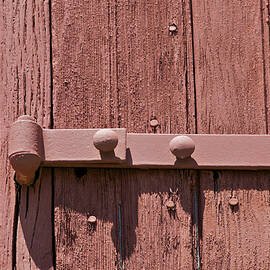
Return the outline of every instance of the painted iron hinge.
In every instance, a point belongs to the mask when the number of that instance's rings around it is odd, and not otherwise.
[[[145,169],[149,168],[194,169],[246,169],[251,170],[270,169],[270,136],[266,135],[208,135],[204,134],[196,135],[148,134],[138,134],[126,133],[126,129],[121,128],[111,129],[42,129],[31,116],[23,115],[11,126],[9,137],[9,160],[16,173],[18,182],[22,184],[30,184],[34,180],[35,174],[39,167],[103,167],[126,168],[140,168]]]

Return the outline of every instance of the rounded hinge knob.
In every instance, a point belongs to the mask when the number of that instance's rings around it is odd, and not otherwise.
[[[95,147],[99,150],[103,152],[109,152],[113,151],[116,147],[118,143],[118,136],[116,132],[110,129],[101,129],[95,133],[93,137],[93,143]]]
[[[174,156],[175,155],[177,158],[182,159],[188,158],[191,156],[195,149],[195,144],[193,140],[190,137],[186,136],[176,136],[171,140],[169,144],[170,150]]]

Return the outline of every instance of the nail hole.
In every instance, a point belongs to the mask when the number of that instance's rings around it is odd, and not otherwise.
[[[85,175],[87,174],[87,168],[74,168],[74,172],[77,178],[81,178]]]

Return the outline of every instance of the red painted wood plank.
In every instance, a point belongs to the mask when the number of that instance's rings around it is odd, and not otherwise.
[[[265,50],[269,41],[265,39],[266,35],[264,1],[233,1],[227,2],[215,0],[193,2],[195,62],[198,124],[198,133],[231,133],[260,134],[268,132],[267,113],[268,71],[266,54],[270,53]],[[267,172],[246,172],[216,171],[212,172],[201,172],[200,179],[200,205],[201,262],[203,269],[269,269],[269,245],[265,245],[269,240],[269,233],[268,226],[270,222],[268,196],[269,198],[269,177]],[[239,202],[238,207],[230,207],[229,202],[231,197],[236,197]]]
[[[268,70],[268,68],[270,64],[269,60],[270,48],[269,22],[270,16],[270,4],[269,0],[267,0],[261,2],[261,13],[262,25],[261,23],[262,31],[262,44],[263,46],[262,51],[263,55],[264,73],[264,82],[265,102],[266,123],[267,129],[267,133],[269,133],[270,113],[269,107],[270,101],[270,91],[269,87],[270,83],[270,74]]]
[[[49,1],[1,1],[0,6],[0,120],[0,132],[1,152],[0,171],[2,182],[0,190],[0,196],[2,204],[0,231],[0,269],[48,269],[53,267],[52,251],[51,210],[50,206],[51,202],[50,183],[51,176],[49,172],[45,173],[46,185],[37,185],[37,191],[32,188],[19,190],[17,194],[17,202],[15,206],[15,189],[12,175],[13,171],[7,162],[7,133],[11,124],[19,115],[27,113],[36,118],[41,126],[47,129],[50,125],[51,110],[50,53],[49,14]],[[45,196],[47,205],[42,203]]]
[[[53,264],[54,257],[53,250],[53,234],[52,227],[53,223],[52,216],[52,173],[51,169],[42,168],[40,172],[40,178],[36,181],[34,185],[29,187],[25,186],[22,187],[21,192],[19,214],[19,219],[17,237],[17,251],[16,249],[17,265],[17,269],[54,269]]]
[[[260,0],[253,1],[253,0],[239,2],[233,1],[230,3],[218,0],[209,0],[205,1],[199,1],[193,4],[194,34],[194,45],[197,101],[198,133],[216,133],[244,134],[253,133],[262,134],[266,133],[266,124],[264,73],[264,59],[262,39],[262,22]]]
[[[270,254],[269,250],[270,234],[270,205],[269,207],[270,189],[269,172],[237,172],[224,171],[216,173],[206,172],[201,172],[200,179],[201,199],[200,197],[201,217],[203,219],[202,230],[201,248],[203,269],[269,269],[270,265]],[[228,203],[232,197],[237,199],[238,203],[236,206],[232,206]]]
[[[52,2],[53,56],[54,84],[54,128],[78,128],[125,127],[130,132],[154,132],[163,133],[194,132],[193,70],[189,2],[137,1],[79,2],[58,0]],[[150,174],[126,170],[89,170],[83,177],[84,171],[57,169],[55,183],[55,220],[57,264],[58,269],[80,268],[114,269],[121,266],[121,261],[131,269],[154,268],[158,257],[159,265],[163,267],[166,260],[169,267],[193,268],[192,250],[191,191],[185,177],[178,173],[154,172],[150,182],[144,184],[142,179],[149,180]],[[176,193],[177,212],[181,217],[181,222],[168,215],[166,207],[160,210],[160,203],[166,201],[170,194],[169,186],[173,189],[180,185],[186,192],[183,202]],[[87,220],[92,212],[97,218],[96,230],[90,229]],[[122,236],[122,251],[120,247],[118,206],[121,210]],[[174,35],[170,35],[168,29],[170,23],[176,23],[179,31]],[[137,193],[133,193],[133,188],[135,178],[141,178]],[[150,127],[150,121],[155,117],[160,124],[155,128]],[[161,178],[160,184],[151,191],[151,183]],[[148,227],[149,221],[155,230],[156,234]],[[164,214],[160,221],[160,212]],[[161,249],[155,248],[160,244]]]

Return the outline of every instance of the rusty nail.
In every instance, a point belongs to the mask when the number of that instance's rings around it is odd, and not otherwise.
[[[174,210],[175,208],[175,203],[171,200],[170,200],[166,202],[166,207],[171,210]]]
[[[169,144],[170,150],[176,157],[180,159],[184,159],[190,157],[193,152],[194,152],[195,148],[195,144],[193,140],[190,137],[186,136],[176,136],[171,140]]]
[[[239,204],[237,203],[239,203],[237,198],[233,197],[231,199],[230,197],[229,203],[231,206],[235,206]]]
[[[95,216],[90,216],[88,219],[88,223],[89,221],[92,225],[93,224],[97,222],[97,218]]]
[[[150,126],[154,128],[158,126],[159,124],[158,120],[157,119],[154,119],[150,120]]]
[[[113,151],[116,147],[118,143],[118,137],[115,131],[114,131],[110,129],[101,129],[95,133],[93,137],[93,142],[95,147],[99,150],[103,152],[109,152]]]
[[[170,24],[169,27],[169,32],[171,33],[175,33],[177,30],[177,26],[174,24]]]

